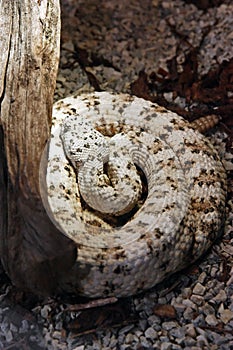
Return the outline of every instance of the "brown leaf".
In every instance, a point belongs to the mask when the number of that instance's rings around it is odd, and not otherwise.
[[[173,319],[177,317],[176,310],[172,305],[166,304],[158,304],[154,307],[153,311],[155,315],[160,317],[165,318]]]
[[[141,71],[140,70],[138,79],[131,83],[131,91],[133,95],[143,98],[150,101],[154,102],[153,97],[151,94],[149,87],[148,77],[146,73],[143,71]]]
[[[78,61],[81,67],[85,67],[90,65],[90,56],[87,50],[81,48],[77,46],[75,46],[75,57]]]
[[[131,93],[136,96],[150,101],[158,104],[165,107],[169,107],[167,102],[164,98],[163,96],[159,96],[151,92],[154,88],[153,84],[153,79],[155,81],[160,81],[160,78],[154,74],[152,74],[152,79],[150,76],[151,81],[149,81],[148,76],[144,71],[140,71],[138,79],[137,79],[133,82],[132,82],[130,87],[131,89]]]
[[[190,96],[191,100],[196,101],[200,101],[206,103],[210,103],[222,105],[228,104],[230,101],[228,95],[228,91],[233,91],[233,86],[232,82],[233,78],[233,58],[229,61],[225,61],[215,69],[210,71],[204,76],[200,80],[198,79],[194,82],[190,90]]]
[[[85,71],[86,73],[90,84],[91,84],[92,87],[94,87],[95,91],[102,91],[101,87],[100,86],[99,82],[95,75],[90,72],[86,70]]]
[[[222,3],[224,3],[224,1],[222,0],[191,0],[185,0],[185,2],[189,4],[191,3],[197,7],[199,9],[205,10],[209,8],[218,6]]]

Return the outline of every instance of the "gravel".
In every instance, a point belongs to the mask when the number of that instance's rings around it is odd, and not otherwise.
[[[227,216],[223,238],[217,241],[205,257],[189,269],[173,276],[166,282],[141,295],[131,298],[131,306],[137,316],[136,320],[124,324],[80,335],[66,329],[65,324],[69,323],[72,317],[64,316],[65,301],[60,301],[56,307],[48,300],[26,308],[14,304],[6,298],[11,285],[7,281],[2,287],[0,314],[0,349],[13,349],[13,344],[20,344],[16,349],[79,350],[107,350],[111,349],[128,350],[176,349],[197,350],[226,350],[233,349],[233,271],[232,262],[233,250],[232,201],[230,198],[227,204]],[[79,93],[94,90],[90,85],[87,73],[91,73],[98,81],[101,89],[120,92],[129,92],[130,83],[138,77],[139,70],[144,69],[148,75],[160,67],[167,68],[167,61],[175,55],[180,39],[178,32],[184,33],[188,41],[180,51],[178,59],[181,64],[190,45],[202,45],[199,52],[200,66],[200,74],[204,74],[218,63],[233,57],[233,5],[225,4],[205,10],[199,10],[193,5],[180,0],[174,1],[150,0],[121,2],[105,1],[63,0],[63,26],[61,55],[55,100],[59,99],[75,92]],[[225,151],[225,135],[216,128],[209,136],[222,155],[225,166],[229,171],[233,169],[232,155]],[[76,55],[77,46],[99,57],[95,65],[89,64],[85,69],[81,68]],[[158,316],[156,309],[159,305],[164,307],[164,316]],[[174,307],[174,314],[169,310],[168,305]]]

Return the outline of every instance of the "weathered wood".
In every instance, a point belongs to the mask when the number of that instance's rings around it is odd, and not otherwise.
[[[0,39],[0,101],[1,105],[0,134],[0,159],[1,163],[0,178],[0,252],[2,263],[14,284],[24,289],[39,293],[50,293],[55,290],[57,283],[62,275],[68,272],[76,258],[76,250],[73,243],[56,229],[50,221],[41,202],[39,187],[39,166],[42,152],[50,133],[52,106],[59,56],[60,26],[60,13],[59,0],[0,0],[0,26],[1,30]]]

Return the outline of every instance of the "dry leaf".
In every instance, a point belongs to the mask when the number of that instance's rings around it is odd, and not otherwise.
[[[172,305],[166,304],[158,304],[154,307],[153,311],[155,315],[160,317],[165,318],[173,319],[177,317],[176,310]]]

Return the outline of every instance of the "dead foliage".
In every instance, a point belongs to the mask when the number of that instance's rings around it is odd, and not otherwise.
[[[149,76],[143,71],[139,74],[138,79],[131,84],[131,93],[135,95],[159,104],[170,110],[171,110],[182,116],[190,122],[201,132],[205,132],[218,124],[219,129],[227,134],[226,143],[226,150],[231,153],[233,152],[233,119],[232,115],[233,107],[233,59],[223,62],[204,75],[199,75],[199,60],[198,56],[199,48],[195,48],[190,46],[190,50],[186,53],[184,61],[180,66],[177,61],[178,53],[181,47],[177,49],[177,55],[167,62],[167,70],[159,68],[157,72],[152,72]],[[232,185],[233,172],[229,171],[228,184],[228,198],[232,198],[233,194]],[[185,108],[181,107],[179,103],[175,103],[177,98],[185,102]],[[166,100],[166,93],[172,94],[172,99]],[[188,43],[185,38],[181,38],[181,43],[184,42]],[[176,34],[181,37],[179,33]]]
[[[230,278],[231,271],[232,265],[232,257],[229,256],[228,258],[222,254],[217,252],[218,256],[219,256],[219,260],[221,261],[220,269],[218,277],[218,280],[221,282],[227,283],[227,282]]]
[[[226,122],[228,126],[232,126],[233,122],[231,116],[233,105],[233,97],[231,97],[230,92],[233,92],[233,60],[223,63],[218,67],[202,77],[198,75],[198,56],[195,48],[188,53],[182,66],[181,73],[178,68],[178,64],[175,57],[168,62],[168,72],[163,69],[159,69],[157,73],[153,72],[149,77],[145,72],[140,72],[138,79],[131,84],[131,92],[135,95],[149,100],[153,102],[158,102],[168,108],[192,120],[197,116],[201,116],[213,114],[221,115]],[[187,108],[183,109],[174,103],[167,101],[163,94],[168,92],[172,92],[174,102],[177,96],[184,98],[186,102]]]
[[[118,71],[120,70],[116,67],[108,60],[101,55],[99,55],[93,52],[89,52],[88,50],[81,48],[76,45],[75,46],[74,58],[78,61],[81,67],[85,72],[89,81],[90,85],[96,90],[94,91],[102,91],[98,80],[97,77],[88,70],[87,67],[93,67],[101,65],[103,65],[106,67],[114,68],[117,72]]]
[[[113,300],[113,304],[110,300],[107,305],[107,303],[102,304],[101,301],[106,299],[99,299],[91,302],[91,306],[89,303],[81,305],[80,304],[68,306],[64,311],[66,321],[64,323],[64,328],[77,336],[95,333],[96,331],[115,327],[121,327],[127,325],[136,321],[137,319],[136,315],[133,311],[130,299]]]
[[[154,314],[162,318],[171,319],[176,319],[177,317],[176,309],[171,305],[167,304],[157,304],[153,309]]]
[[[229,61],[225,61],[217,67],[202,76],[198,73],[198,49],[192,47],[185,57],[181,71],[177,61],[177,56],[167,62],[168,71],[161,68],[156,72],[151,73],[149,76],[144,71],[140,72],[138,79],[131,84],[131,93],[135,95],[157,103],[181,115],[188,120],[192,121],[203,116],[202,122],[210,127],[216,125],[209,116],[212,115],[222,120],[221,125],[222,129],[227,133],[229,137],[227,143],[228,150],[232,150],[233,134],[233,120],[232,116],[233,104],[233,58]],[[182,108],[175,102],[177,97],[181,98],[185,101],[186,107]],[[172,101],[166,99],[166,93],[172,93]]]
[[[229,4],[231,0],[184,0],[186,3],[195,5],[198,9],[205,10],[212,7],[216,7],[221,5],[222,4]]]

